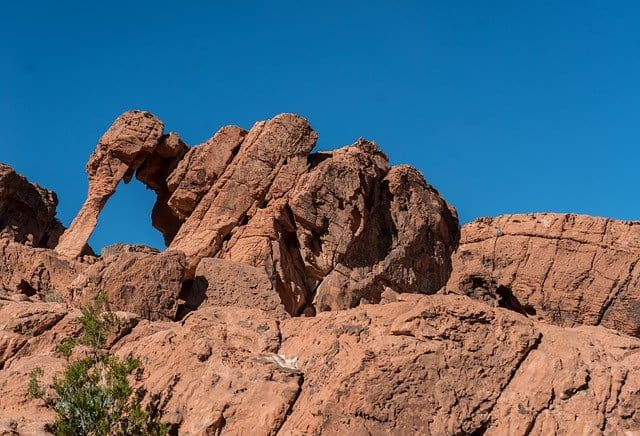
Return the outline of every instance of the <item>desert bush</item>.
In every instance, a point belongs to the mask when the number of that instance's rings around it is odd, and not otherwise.
[[[129,383],[129,378],[140,366],[140,361],[132,357],[121,358],[110,352],[106,347],[108,334],[115,325],[115,319],[111,314],[103,312],[104,296],[100,295],[94,302],[84,307],[79,319],[82,329],[79,337],[66,339],[57,346],[57,351],[67,359],[68,363],[61,377],[55,376],[51,385],[52,395],[47,395],[39,380],[43,373],[42,368],[34,368],[30,374],[28,392],[31,397],[42,398],[47,406],[55,410],[57,417],[52,429],[56,435],[92,435],[97,436],[120,435],[164,435],[168,433],[168,427],[159,421],[160,411],[151,404],[143,407],[141,401],[145,392],[141,390],[134,390]],[[81,352],[83,357],[72,360],[73,350],[79,345],[84,346]]]
[[[63,298],[59,295],[55,293],[51,293],[44,296],[43,299],[44,302],[57,303],[59,303],[64,302]]]

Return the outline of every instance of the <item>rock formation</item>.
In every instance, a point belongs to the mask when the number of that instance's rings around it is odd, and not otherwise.
[[[10,167],[0,163],[0,237],[14,240],[21,243],[36,247],[54,248],[64,229],[63,225],[55,218],[58,201],[56,194],[37,185],[31,183],[17,173]]]
[[[171,426],[173,434],[316,434],[489,434],[638,434],[640,424],[640,223],[560,214],[512,215],[478,220],[459,229],[456,212],[414,168],[390,165],[375,143],[362,139],[338,150],[311,153],[318,137],[304,118],[286,113],[256,124],[249,131],[233,126],[223,127],[206,143],[190,148],[174,133],[165,134],[163,123],[149,113],[134,110],[121,115],[102,138],[88,163],[89,194],[76,219],[51,250],[63,228],[55,219],[56,195],[32,184],[7,167],[0,168],[0,434],[45,434],[56,415],[43,401],[26,395],[30,370],[42,367],[45,385],[64,371],[67,361],[55,348],[62,340],[80,335],[79,309],[101,293],[118,323],[107,344],[114,354],[139,357],[142,369],[130,381],[160,407],[163,421]],[[130,181],[134,176],[158,195],[150,221],[165,236],[167,250],[123,243],[105,247],[99,257],[87,251],[86,244],[101,211],[121,180]]]
[[[213,257],[238,262],[264,270],[289,314],[355,307],[362,301],[377,302],[386,287],[399,288],[406,292],[434,293],[446,282],[451,269],[450,256],[459,238],[457,214],[415,169],[405,166],[389,167],[387,159],[374,143],[361,139],[353,145],[335,151],[310,154],[318,137],[304,118],[283,113],[270,120],[256,123],[249,132],[234,126],[223,127],[209,141],[188,150],[176,134],[163,135],[163,123],[147,112],[132,111],[121,115],[101,139],[87,166],[89,177],[89,194],[80,212],[55,249],[58,253],[71,257],[77,256],[96,225],[98,214],[121,180],[128,180],[134,175],[158,194],[152,214],[152,224],[163,233],[169,250],[182,251],[186,256],[185,278],[198,283],[197,268],[202,259]],[[182,297],[192,303],[203,298],[190,296],[187,288]]]
[[[152,254],[136,252],[125,252],[104,258],[85,268],[74,280],[62,295],[69,301],[81,306],[93,301],[100,293],[105,295],[108,309],[124,310],[135,313],[149,320],[174,320],[177,314],[185,264],[184,253],[176,251],[169,251],[159,254]]]
[[[115,192],[117,186],[122,180],[129,181],[135,171],[156,149],[162,137],[164,126],[159,120],[147,112],[131,111],[120,116],[103,136],[100,140],[86,167],[89,178],[89,188],[87,198],[78,214],[70,226],[61,237],[56,249],[58,253],[71,257],[80,255],[84,246],[87,242],[97,223],[98,215],[108,200]]]
[[[470,295],[490,296],[493,300],[510,299],[530,313],[561,326],[599,325],[640,337],[640,223],[566,214],[531,214],[479,219],[463,227],[460,246],[453,258],[454,270],[446,288]]]
[[[461,296],[421,296],[404,294],[398,302],[323,313],[314,318],[292,318],[280,323],[261,309],[207,306],[191,313],[181,322],[152,322],[136,319],[112,347],[120,355],[134,354],[141,359],[144,371],[137,381],[151,393],[159,393],[165,420],[184,434],[563,434],[632,434],[640,428],[640,378],[640,340],[598,327],[562,328],[539,323],[507,309],[494,308]],[[61,303],[0,302],[0,348],[4,366],[0,373],[0,429],[18,434],[39,432],[53,417],[40,400],[29,400],[26,395],[29,369],[41,365],[47,380],[62,369],[66,361],[54,351],[55,343],[77,331],[77,312],[67,312]]]
[[[0,291],[11,294],[19,294],[27,296],[38,295],[42,297],[53,294],[58,295],[70,286],[80,272],[84,269],[85,265],[80,261],[63,257],[51,250],[35,248],[23,245],[7,239],[0,238]]]

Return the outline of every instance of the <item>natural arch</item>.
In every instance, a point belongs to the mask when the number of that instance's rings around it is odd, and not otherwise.
[[[162,199],[166,192],[166,175],[173,163],[181,159],[189,148],[174,134],[163,135],[164,124],[152,114],[142,111],[128,111],[118,118],[100,140],[86,167],[89,179],[89,186],[87,198],[70,226],[60,238],[56,251],[64,256],[75,257],[81,254],[96,226],[98,217],[108,200],[115,192],[120,181],[130,182],[135,172],[138,179],[157,193],[158,199],[151,218],[154,224],[167,238],[167,233],[175,232],[180,225],[177,219],[162,204]]]

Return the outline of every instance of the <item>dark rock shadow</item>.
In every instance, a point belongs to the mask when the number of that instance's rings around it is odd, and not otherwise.
[[[205,301],[207,296],[206,294],[208,287],[208,282],[206,278],[202,276],[198,276],[193,279],[182,282],[182,288],[179,294],[179,298],[185,302],[179,305],[175,317],[176,321],[182,320],[187,314],[195,310]]]

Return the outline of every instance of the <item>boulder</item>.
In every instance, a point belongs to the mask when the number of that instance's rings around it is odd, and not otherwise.
[[[174,320],[177,314],[185,264],[184,254],[176,251],[169,251],[158,254],[132,251],[125,251],[101,259],[80,273],[70,285],[65,298],[80,307],[95,299],[100,293],[106,296],[106,309],[113,311],[126,311],[135,313],[144,318],[152,320]]]
[[[238,307],[260,309],[279,319],[289,317],[278,294],[274,289],[270,280],[264,269],[237,262],[214,258],[204,258],[199,263],[192,282],[186,283],[180,296],[185,302],[181,316],[196,309],[211,306],[230,306],[228,310],[234,310]]]
[[[333,152],[310,155],[306,164],[291,162],[275,180],[261,208],[230,231],[230,238],[214,256],[265,268],[289,313],[295,314],[350,308],[364,302],[378,302],[385,287],[393,287],[404,292],[434,293],[445,284],[451,269],[450,254],[456,247],[459,235],[457,214],[415,169],[405,166],[389,168],[387,159],[374,143],[361,139],[353,145]]]
[[[85,261],[69,259],[49,249],[35,248],[6,239],[0,237],[0,288],[4,288],[5,292],[11,294],[21,294],[29,297],[33,296],[57,298],[65,295],[67,289],[79,274],[87,268],[94,259],[87,256]]]
[[[169,246],[169,249],[184,251],[187,257],[187,274],[192,277],[199,261],[205,257],[211,257],[217,253],[234,228],[251,219],[268,200],[266,196],[278,174],[287,172],[287,166],[291,161],[294,167],[302,169],[294,163],[305,158],[314,146],[317,136],[304,118],[290,114],[282,114],[269,121],[257,123],[247,134],[237,154],[204,196],[184,223]]]
[[[224,172],[238,152],[247,132],[237,126],[226,126],[219,130],[213,137],[203,144],[190,149],[169,176],[166,181],[170,196],[168,203],[174,215],[184,221],[194,210],[200,201]]]

